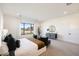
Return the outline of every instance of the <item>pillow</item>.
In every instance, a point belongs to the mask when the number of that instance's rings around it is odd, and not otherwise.
[[[16,40],[16,47],[19,48],[20,46],[20,40]]]
[[[0,55],[5,55],[5,56],[9,54],[7,44],[4,42],[1,43],[0,51]]]

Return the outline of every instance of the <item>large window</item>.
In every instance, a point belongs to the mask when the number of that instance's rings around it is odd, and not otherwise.
[[[21,35],[32,34],[33,30],[33,27],[34,25],[30,23],[21,23]]]

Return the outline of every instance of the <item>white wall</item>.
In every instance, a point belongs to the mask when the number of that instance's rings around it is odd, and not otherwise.
[[[0,8],[0,47],[1,45],[1,39],[2,35],[3,25],[3,14]]]
[[[14,38],[18,39],[23,37],[28,38],[33,36],[31,35],[25,35],[21,36],[21,34],[20,23],[24,22],[29,23],[35,24],[34,27],[34,33],[36,33],[36,28],[37,30],[38,23],[33,22],[35,21],[30,21],[24,20],[26,19],[21,20],[15,17],[7,15],[5,15],[4,18],[4,29],[8,29],[8,32],[12,34],[14,37]]]
[[[55,25],[56,27],[56,31],[58,35],[58,39],[61,40],[62,40],[75,43],[79,44],[79,13],[75,13],[77,14],[74,14],[62,17],[54,19],[50,19],[46,21],[41,24],[41,31],[43,32],[41,32],[44,37],[45,33],[46,35],[47,29],[50,25]],[[20,23],[22,22],[26,22],[27,24],[27,22],[35,24],[34,27],[34,33],[38,34],[37,33],[37,29],[39,25],[39,23],[37,22],[23,20],[19,21],[21,20],[11,16],[4,16],[4,29],[8,29],[9,33],[12,33],[15,38],[17,39],[21,37],[27,37],[25,38],[30,37],[32,37],[32,35],[21,36],[20,33]],[[71,35],[68,34],[71,33]]]
[[[18,24],[20,24],[20,20],[14,17],[10,16],[4,16],[4,29],[8,29],[8,33],[10,33],[17,39],[18,39],[20,35],[19,30],[20,25]]]
[[[70,42],[79,44],[79,13],[75,14],[74,14],[62,17],[54,19],[50,19],[46,21],[41,24],[42,35],[45,35],[47,31],[47,28],[51,25],[57,26],[56,27],[56,31],[58,35],[58,39],[61,40],[67,41]],[[69,35],[70,34],[72,35]]]

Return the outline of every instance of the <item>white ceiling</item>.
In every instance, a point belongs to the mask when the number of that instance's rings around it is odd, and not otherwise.
[[[72,4],[68,6],[67,7],[65,3],[3,3],[1,4],[0,5],[2,6],[3,12],[5,15],[9,15],[17,17],[17,14],[20,14],[22,16],[22,20],[24,17],[24,19],[28,19],[41,21],[49,19],[54,18],[60,17],[65,15],[64,13],[64,11],[68,13],[66,15],[69,14],[77,12],[79,12],[79,4],[75,3],[77,4]]]

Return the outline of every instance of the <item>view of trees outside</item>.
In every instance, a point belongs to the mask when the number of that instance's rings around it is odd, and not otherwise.
[[[34,24],[28,23],[21,23],[21,35],[32,34],[33,30],[33,28]]]

